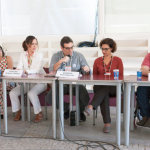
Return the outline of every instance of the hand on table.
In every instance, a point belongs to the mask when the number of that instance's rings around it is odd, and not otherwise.
[[[87,66],[82,67],[82,69],[87,73],[91,72],[90,71],[89,67]]]

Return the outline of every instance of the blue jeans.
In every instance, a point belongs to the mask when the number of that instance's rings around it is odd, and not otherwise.
[[[139,86],[137,89],[137,100],[140,107],[140,115],[143,117],[147,116],[145,117],[150,117],[150,102],[149,104],[150,98],[149,99],[150,95],[150,87],[146,86]]]

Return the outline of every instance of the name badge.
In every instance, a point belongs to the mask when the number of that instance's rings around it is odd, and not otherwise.
[[[111,72],[107,72],[103,75],[111,75]]]
[[[79,76],[79,72],[63,71],[58,71],[57,70],[56,77],[63,78],[78,78]]]
[[[71,71],[71,66],[65,66],[65,71]]]
[[[25,76],[25,74],[23,70],[17,70],[5,69],[4,73],[3,74],[4,77],[14,76],[18,77]]]

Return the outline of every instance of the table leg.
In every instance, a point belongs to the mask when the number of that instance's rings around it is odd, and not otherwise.
[[[52,84],[52,115],[53,119],[52,117],[53,123],[53,138],[56,139],[56,94],[55,85],[55,81],[53,81]]]
[[[6,85],[6,81],[7,80],[3,79],[3,87],[2,85],[3,89],[3,98],[4,112],[4,120],[5,130],[5,134],[9,133],[8,132],[7,121],[7,92],[6,88],[7,90]]]
[[[126,105],[125,107],[126,103],[126,83],[124,83],[124,87],[123,98],[123,127],[125,130],[125,116],[126,112],[125,114]]]
[[[116,120],[117,118],[116,127],[116,144],[119,145],[120,145],[120,140],[121,134],[120,130],[121,132],[121,83],[117,83],[117,106],[116,104],[117,109],[116,107],[117,110],[116,115],[117,113],[117,117]]]
[[[20,91],[21,95],[21,111],[22,121],[25,121],[25,117],[24,106],[24,83],[22,83],[21,82],[20,87],[21,93]]]
[[[28,96],[28,93],[30,89],[30,83],[27,83],[27,113],[29,123],[31,120],[31,111],[30,104],[30,100]]]
[[[73,96],[72,91],[72,84],[70,84],[69,87],[69,95],[70,107],[70,114],[71,112],[72,110],[73,112],[73,101],[72,94]]]
[[[126,83],[126,103],[125,108],[126,106],[125,110],[125,114],[126,112],[125,117],[125,145],[128,146],[129,144],[129,133],[130,119],[129,120],[130,116],[130,95],[131,87],[131,83]]]
[[[135,86],[131,86],[131,107],[130,120],[130,130],[134,130],[134,108],[135,94]]]
[[[24,94],[24,99],[25,111],[25,119],[27,119],[27,95]],[[27,84],[26,83],[26,85],[27,85]],[[26,87],[26,86],[25,85],[25,87]]]
[[[59,124],[60,138],[62,141],[64,138],[64,116],[63,115],[64,105],[63,100],[64,102],[63,88],[63,81],[59,81],[59,116],[60,120],[59,118]]]
[[[76,125],[79,125],[80,117],[80,113],[79,100],[79,85],[76,85]]]

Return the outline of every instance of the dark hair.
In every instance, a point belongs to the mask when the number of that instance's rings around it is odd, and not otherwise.
[[[5,55],[3,48],[0,46],[0,50],[2,50],[2,57],[6,56]]]
[[[38,40],[33,36],[28,36],[24,42],[23,41],[22,46],[25,52],[26,51],[28,50],[27,45],[31,45],[33,40],[36,39],[38,45]]]
[[[102,39],[99,45],[100,47],[101,48],[103,44],[108,44],[111,49],[112,47],[112,51],[110,52],[114,53],[117,49],[117,45],[115,41],[113,39],[109,38],[104,38],[106,39]]]
[[[69,36],[65,36],[61,39],[60,44],[63,48],[64,47],[64,43],[68,43],[67,44],[71,42],[73,43],[73,41]]]

